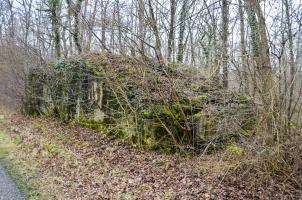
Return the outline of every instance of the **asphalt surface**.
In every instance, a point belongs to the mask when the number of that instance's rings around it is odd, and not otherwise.
[[[9,178],[4,169],[0,164],[0,200],[25,200],[25,199],[17,188],[13,181]]]

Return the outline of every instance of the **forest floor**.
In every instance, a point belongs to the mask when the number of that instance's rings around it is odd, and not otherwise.
[[[220,155],[186,156],[169,155],[145,151],[131,147],[127,142],[107,135],[72,123],[66,124],[53,119],[42,117],[28,117],[1,109],[0,130],[4,131],[1,137],[6,137],[6,154],[5,159],[10,165],[12,170],[22,177],[21,189],[29,191],[29,199],[262,199],[259,195],[240,186],[233,186],[226,183],[224,179],[229,170],[235,166],[237,162],[231,159],[226,159]]]

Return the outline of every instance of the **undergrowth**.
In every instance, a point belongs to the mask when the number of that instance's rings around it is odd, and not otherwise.
[[[236,185],[241,185],[241,187],[248,188],[253,192],[255,196],[260,193],[268,195],[272,195],[275,193],[285,195],[281,198],[292,199],[299,199],[302,195],[302,145],[300,141],[302,141],[301,135],[297,135],[283,143],[278,143],[270,146],[266,146],[256,142],[254,137],[252,141],[247,142],[244,147],[246,150],[246,154],[241,158],[239,163],[233,169],[226,179],[226,182]]]

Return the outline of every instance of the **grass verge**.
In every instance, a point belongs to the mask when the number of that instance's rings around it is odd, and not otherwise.
[[[16,184],[19,190],[22,192],[26,199],[32,200],[41,199],[39,194],[34,188],[30,179],[37,176],[37,170],[31,161],[29,160],[22,159],[21,152],[18,145],[19,141],[16,140],[16,138],[12,138],[5,130],[4,125],[5,121],[4,117],[0,116],[0,162],[2,166],[6,169],[6,171]]]

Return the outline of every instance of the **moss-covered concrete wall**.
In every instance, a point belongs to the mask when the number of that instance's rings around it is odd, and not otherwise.
[[[218,84],[205,77],[196,70],[183,66],[178,68],[170,67],[163,69],[156,67],[152,62],[145,64],[136,59],[107,54],[93,54],[82,58],[50,63],[35,69],[28,75],[26,89],[27,93],[24,106],[26,113],[57,116],[63,120],[75,120],[82,124],[95,128],[105,127],[108,132],[126,138],[134,144],[148,148],[174,151],[183,147],[202,148],[210,143],[216,143],[228,141],[250,133],[253,113],[251,98],[242,94],[225,91],[220,88]]]

